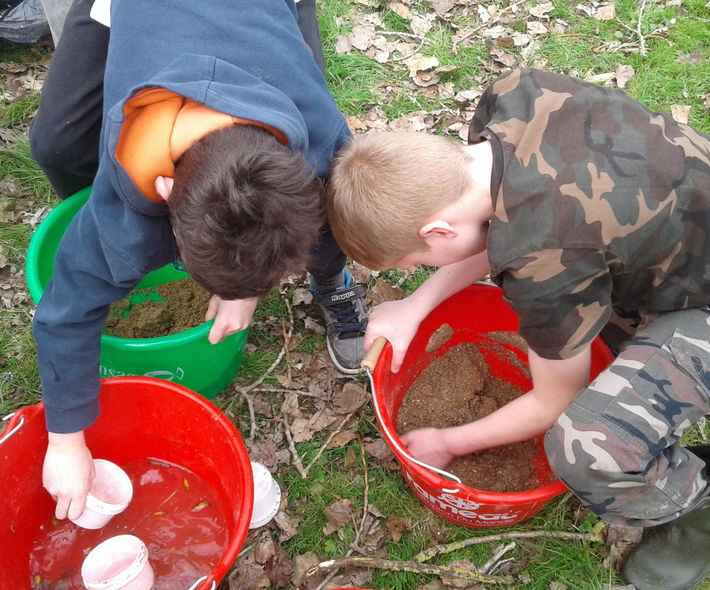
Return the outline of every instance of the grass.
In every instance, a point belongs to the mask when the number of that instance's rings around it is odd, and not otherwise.
[[[389,120],[422,110],[458,109],[447,96],[456,92],[477,89],[497,75],[490,67],[490,47],[501,49],[520,62],[583,77],[615,71],[620,65],[631,65],[636,73],[625,90],[653,110],[669,110],[674,104],[691,106],[689,122],[703,132],[710,133],[710,112],[705,105],[710,88],[710,36],[706,0],[683,0],[679,5],[648,1],[640,23],[648,53],[645,58],[638,54],[638,38],[629,30],[637,27],[641,3],[631,0],[616,1],[617,19],[601,22],[579,10],[577,1],[555,0],[548,25],[561,18],[566,24],[564,32],[550,32],[537,38],[534,52],[525,58],[519,47],[503,45],[476,36],[453,53],[450,38],[457,30],[479,25],[475,9],[464,13],[462,5],[435,19],[420,52],[438,58],[440,66],[458,68],[441,79],[452,88],[442,98],[411,85],[407,66],[401,61],[380,64],[357,51],[341,55],[334,50],[339,36],[352,32],[355,12],[377,12],[389,41],[398,39],[394,32],[407,33],[409,23],[381,1],[319,0],[319,13],[329,85],[343,113],[358,117],[376,105]],[[451,525],[433,514],[415,499],[401,477],[368,455],[366,467],[361,464],[361,444],[379,434],[373,416],[366,408],[354,428],[359,436],[344,447],[327,449],[304,480],[293,467],[280,467],[276,476],[288,494],[290,513],[300,519],[299,534],[284,544],[291,558],[312,550],[320,560],[344,555],[355,538],[367,490],[369,507],[388,517],[398,516],[409,524],[398,542],[388,542],[383,550],[388,558],[407,560],[431,544],[454,541],[489,533]],[[2,211],[15,210],[33,212],[56,202],[44,177],[28,153],[27,130],[39,101],[36,91],[14,94],[10,75],[0,78],[0,188],[13,195],[0,195],[0,259],[4,256],[9,264],[0,270],[0,285],[12,280],[12,289],[22,294],[22,267],[32,228],[14,218],[3,222]],[[606,552],[603,546],[546,539],[519,543],[510,555],[524,565],[520,588],[546,590],[554,583],[581,590],[599,590],[603,584],[620,584],[620,580],[604,562]],[[34,347],[30,329],[31,305],[25,301],[0,309],[0,411],[3,415],[38,401],[40,394]],[[289,315],[283,296],[276,292],[259,303],[242,368],[234,383],[244,387],[260,378],[276,359],[283,342],[283,319]],[[555,500],[536,517],[510,530],[591,530],[597,517],[579,514],[577,501],[567,494]],[[367,587],[382,589],[409,590],[435,578],[400,572],[376,572]],[[47,57],[48,52],[37,47],[16,45],[0,40],[0,62],[21,66]],[[324,535],[325,509],[342,498],[353,503],[353,522],[335,533]],[[295,332],[299,336],[292,354],[312,355],[324,346],[323,336],[305,332],[302,317],[295,317]],[[419,268],[412,275],[388,270],[379,277],[410,292],[426,279],[432,269]],[[455,559],[468,559],[480,564],[489,558],[494,545],[476,545],[433,561],[442,564]],[[222,394],[214,402],[231,414],[244,433],[250,421],[238,399]],[[318,452],[324,435],[317,435],[313,441],[295,445],[306,463]],[[511,28],[520,33],[526,32],[525,11],[538,1],[519,5],[523,11],[509,21]],[[432,3],[415,0],[409,4],[414,13],[428,14]],[[689,443],[703,441],[702,433],[695,427],[683,439]],[[294,285],[284,286],[285,298],[294,296]],[[501,11],[510,10],[511,2],[495,2]],[[265,386],[280,387],[275,377],[268,377]],[[266,419],[259,425],[266,431],[275,425]],[[436,132],[446,132],[437,122]]]

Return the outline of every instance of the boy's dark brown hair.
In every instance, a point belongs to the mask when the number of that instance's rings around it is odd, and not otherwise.
[[[468,184],[467,167],[469,160],[461,144],[450,139],[425,133],[405,132],[375,132],[357,136],[339,151],[335,160],[327,192],[327,210],[332,232],[345,253],[358,262],[372,269],[381,269],[390,267],[411,253],[428,251],[428,245],[419,234],[419,229],[437,212],[461,198]]]
[[[236,125],[209,133],[191,146],[176,165],[173,190],[168,201],[171,220],[181,258],[192,278],[209,292],[228,300],[264,296],[287,274],[300,270],[306,265],[324,222],[322,187],[302,154],[280,144],[271,133],[253,125]]]

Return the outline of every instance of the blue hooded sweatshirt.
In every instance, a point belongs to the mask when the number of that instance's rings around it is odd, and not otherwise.
[[[90,425],[98,415],[100,334],[111,304],[127,295],[145,274],[170,262],[174,255],[174,241],[165,202],[148,199],[139,191],[115,155],[124,116],[124,103],[142,89],[162,88],[195,101],[221,113],[273,127],[285,135],[291,150],[302,152],[319,177],[326,176],[333,154],[351,138],[348,128],[328,90],[325,81],[299,31],[293,0],[212,0],[206,3],[184,0],[112,0],[111,31],[104,86],[104,116],[101,133],[100,162],[91,197],[69,227],[57,252],[53,276],[41,299],[33,322],[48,430],[59,434],[80,431]]]

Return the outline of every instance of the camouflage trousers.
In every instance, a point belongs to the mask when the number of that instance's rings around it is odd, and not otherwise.
[[[621,350],[611,366],[576,397],[545,437],[545,446],[550,463],[555,472],[583,503],[605,520],[631,526],[653,526],[667,522],[692,509],[710,492],[710,475],[704,461],[677,443],[683,431],[710,413],[710,308],[677,311],[660,315],[635,333]]]

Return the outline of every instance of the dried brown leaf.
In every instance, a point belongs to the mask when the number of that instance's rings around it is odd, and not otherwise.
[[[274,522],[280,530],[279,539],[280,542],[284,542],[292,538],[298,534],[298,527],[300,523],[300,520],[287,514],[284,510],[280,510],[273,519]]]
[[[385,528],[394,542],[397,543],[401,540],[401,534],[403,531],[407,531],[411,529],[411,523],[405,518],[399,515],[395,514],[388,517],[385,523]]]
[[[371,290],[370,288],[368,305],[375,306],[387,301],[399,300],[405,298],[407,295],[406,291],[398,287],[392,285],[383,279],[378,278]]]
[[[391,470],[398,470],[398,463],[395,455],[383,439],[379,438],[373,441],[365,443],[365,450],[372,456],[380,462],[384,468]]]
[[[593,14],[593,18],[597,20],[603,21],[607,21],[612,20],[616,18],[616,9],[614,3],[604,3],[597,7]]]
[[[683,124],[687,124],[689,120],[689,114],[691,109],[691,105],[683,105],[673,104],[670,108],[672,117],[679,123]]]
[[[356,411],[369,399],[369,395],[366,389],[358,383],[352,382],[346,382],[342,388],[333,395],[332,402],[332,407],[335,413],[340,414],[349,414]]]
[[[293,574],[294,566],[289,556],[280,544],[277,544],[273,555],[266,564],[266,573],[275,588],[284,588],[288,586]]]
[[[324,535],[329,535],[352,521],[353,515],[353,506],[351,501],[347,499],[341,499],[323,510],[327,520],[327,523],[323,530]]]
[[[387,8],[399,16],[407,20],[411,20],[413,16],[411,8],[406,4],[402,2],[396,1],[387,2]]]

